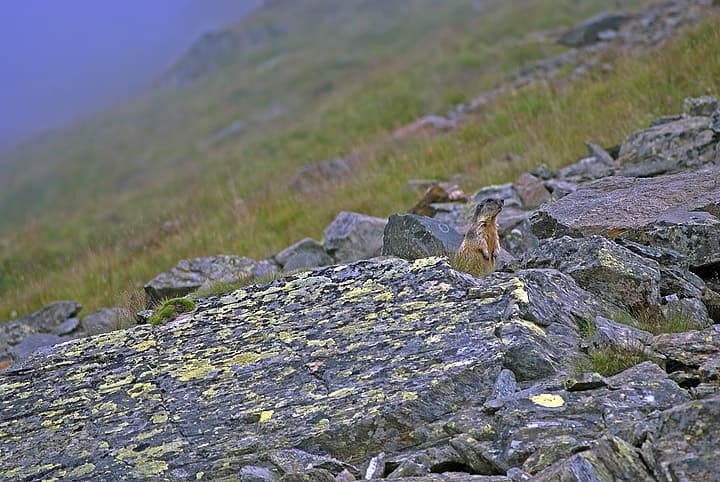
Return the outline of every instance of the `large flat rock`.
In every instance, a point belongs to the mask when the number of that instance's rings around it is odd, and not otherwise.
[[[76,480],[179,480],[236,476],[241,468],[266,464],[268,449],[296,448],[359,465],[371,453],[395,453],[414,446],[423,438],[423,427],[466,403],[483,403],[491,394],[500,371],[510,368],[521,381],[555,374],[563,362],[579,354],[580,339],[577,325],[592,320],[604,310],[569,277],[553,270],[530,270],[516,274],[498,273],[478,279],[453,271],[441,258],[431,258],[410,262],[392,258],[302,273],[264,285],[246,287],[225,296],[205,299],[193,312],[158,328],[146,325],[61,344],[0,374],[0,475],[19,481],[58,477]]]
[[[540,238],[558,237],[563,235],[586,236],[594,234],[616,236],[628,230],[649,227],[669,216],[682,212],[705,211],[714,215],[720,214],[720,166],[701,170],[649,178],[608,177],[584,185],[576,191],[539,209],[533,219],[533,232]]]

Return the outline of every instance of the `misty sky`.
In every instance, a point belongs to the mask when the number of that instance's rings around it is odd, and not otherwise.
[[[248,10],[260,4],[262,0],[0,0],[0,151],[35,132],[66,123],[79,115],[87,114],[140,91],[150,85],[201,33],[241,19]]]

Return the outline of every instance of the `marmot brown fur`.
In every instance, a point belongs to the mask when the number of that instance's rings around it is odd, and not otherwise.
[[[467,272],[475,276],[491,273],[495,270],[496,261],[500,251],[499,239],[497,225],[497,217],[503,207],[504,203],[503,199],[486,199],[477,206],[470,222],[462,244],[454,257],[454,264],[456,269]]]

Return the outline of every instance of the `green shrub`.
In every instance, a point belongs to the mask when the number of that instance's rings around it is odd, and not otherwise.
[[[154,314],[148,319],[148,323],[155,325],[159,325],[165,322],[175,318],[178,314],[185,313],[195,310],[195,303],[187,298],[175,298],[173,299],[169,299],[165,301],[156,309]]]

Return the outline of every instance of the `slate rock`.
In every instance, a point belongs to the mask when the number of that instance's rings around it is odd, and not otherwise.
[[[208,257],[182,260],[171,270],[157,276],[145,285],[145,291],[148,304],[155,303],[164,299],[184,296],[198,289],[206,282],[212,282],[235,283],[243,279],[251,278],[257,278],[277,272],[277,267],[274,263],[267,261],[258,261],[245,257],[230,255],[219,255]]]
[[[279,476],[266,467],[248,465],[241,468],[239,474],[239,478],[240,482],[276,482],[279,480]]]
[[[657,480],[668,481],[672,480],[705,481],[716,480],[720,470],[720,459],[717,455],[717,434],[720,429],[720,393],[710,398],[689,402],[666,410],[655,416],[657,428],[642,446],[643,457],[652,469]]]
[[[332,256],[339,262],[347,262],[379,256],[382,250],[384,229],[388,221],[387,219],[368,216],[361,214],[349,212],[342,212],[324,229],[324,240],[323,245],[326,252]]]
[[[10,345],[15,345],[19,343],[27,336],[33,333],[57,333],[57,329],[69,319],[75,317],[83,307],[80,303],[73,301],[58,301],[49,304],[40,310],[20,319],[0,323],[0,339],[4,340]]]
[[[40,349],[52,346],[69,340],[71,338],[65,337],[61,337],[53,334],[41,333],[33,333],[24,338],[21,342],[12,347],[12,355],[15,361],[23,360]]]
[[[608,347],[615,348],[619,350],[638,350],[648,354],[652,353],[652,347],[654,342],[653,335],[646,331],[624,324],[616,322],[600,316],[597,316],[595,320],[590,341],[591,346],[595,348]]]
[[[591,155],[561,169],[556,172],[556,177],[559,179],[576,183],[586,182],[609,176],[613,171],[613,164],[608,164],[606,156]]]
[[[664,305],[660,308],[665,318],[669,320],[681,320],[689,323],[692,329],[702,329],[707,327],[713,323],[709,316],[708,310],[701,300],[694,298],[684,298],[680,299],[677,295],[671,295],[663,298]]]
[[[131,319],[131,315],[126,309],[120,308],[102,308],[97,311],[87,315],[82,321],[82,327],[85,333],[90,336],[99,334],[122,328],[123,323]]]
[[[661,174],[678,172],[690,168],[698,168],[709,163],[715,163],[719,161],[720,152],[717,147],[716,134],[710,127],[710,121],[708,117],[686,117],[674,122],[670,122],[634,133],[627,137],[621,148],[620,155],[617,161],[618,173],[623,176],[640,177],[649,177]]]
[[[521,199],[524,208],[529,209],[533,209],[550,200],[550,193],[545,187],[544,183],[540,179],[530,174],[526,173],[519,176],[514,185],[517,192]]]
[[[653,348],[656,352],[663,355],[666,359],[666,367],[668,372],[683,371],[687,372],[701,382],[707,382],[712,381],[717,384],[720,380],[720,325],[714,325],[701,331],[692,331],[681,333],[662,334],[655,337]]]
[[[432,218],[410,214],[397,214],[390,217],[384,230],[382,255],[395,256],[405,259],[411,260],[433,256],[446,256],[457,251],[463,240],[463,236],[446,224]]]
[[[657,262],[640,256],[600,236],[593,236],[586,238],[574,238],[564,236],[557,239],[546,239],[539,246],[525,255],[519,264],[524,268],[553,268],[569,275],[583,288],[619,306],[630,308],[638,308],[659,305],[660,301],[658,285],[660,281],[660,270]]]
[[[280,252],[274,256],[274,259],[283,270],[290,271],[298,269],[332,265],[334,261],[324,250],[322,243],[310,238],[305,238]]]
[[[699,97],[688,97],[683,100],[683,114],[691,117],[700,116],[711,116],[720,106],[720,102],[715,96],[703,96]]]
[[[465,457],[482,456],[498,467],[516,467],[530,474],[537,474],[558,462],[565,461],[579,452],[584,453],[592,448],[595,441],[605,435],[616,437],[633,446],[642,444],[642,431],[632,425],[634,421],[646,419],[658,412],[690,401],[688,393],[671,380],[663,370],[651,362],[646,362],[607,379],[607,386],[582,391],[566,392],[559,376],[540,381],[517,393],[512,401],[508,401],[497,411],[489,413],[481,407],[465,407],[452,414],[444,426],[445,431],[455,439],[462,437],[474,439],[475,454],[464,452]],[[630,480],[634,479],[610,478],[605,480]],[[422,453],[416,452],[414,458],[419,459]],[[460,463],[470,463],[462,457]],[[623,463],[622,459],[608,463]]]
[[[679,209],[663,213],[652,225],[630,229],[620,235],[624,239],[626,239],[650,246],[671,249],[684,255],[691,268],[699,268],[720,263],[720,219],[705,211],[691,212]]]
[[[56,327],[55,332],[58,336],[68,335],[74,332],[80,325],[80,319],[76,317],[72,317],[74,318],[70,318]]]
[[[566,235],[580,237],[595,234],[616,237],[628,230],[649,229],[670,212],[714,211],[720,207],[720,190],[717,183],[720,178],[720,168],[709,168],[700,170],[656,177],[638,179],[614,176],[584,184],[577,191],[554,202],[542,206],[532,217],[533,233],[541,239]]]
[[[617,30],[626,22],[632,18],[628,15],[620,13],[603,12],[581,22],[570,29],[563,34],[558,41],[560,44],[572,47],[581,47],[599,42],[602,38],[604,32]]]
[[[193,314],[162,326],[143,325],[57,345],[0,374],[0,431],[7,438],[0,446],[0,459],[7,461],[0,473],[28,479],[38,478],[38,467],[61,460],[62,465],[44,466],[42,477],[50,478],[85,469],[85,478],[166,478],[180,470],[192,478],[201,471],[214,478],[237,475],[243,466],[261,466],[266,451],[295,449],[357,465],[367,462],[367,453],[413,451],[420,437],[433,437],[426,425],[442,421],[456,407],[483,403],[494,390],[495,381],[505,367],[526,382],[536,374],[556,374],[564,361],[580,354],[580,321],[608,311],[570,278],[553,270],[531,270],[475,278],[455,272],[442,258],[428,258],[411,262],[389,257],[300,273],[264,284],[246,286],[228,294],[199,300]],[[543,362],[527,368],[515,361],[524,352]],[[59,392],[73,404],[56,404]]]
[[[606,435],[599,440],[590,444],[589,449],[560,462],[544,470],[535,476],[532,480],[540,482],[559,482],[580,480],[595,481],[621,481],[656,482],[655,477],[648,471],[638,450],[634,447],[618,437]]]

